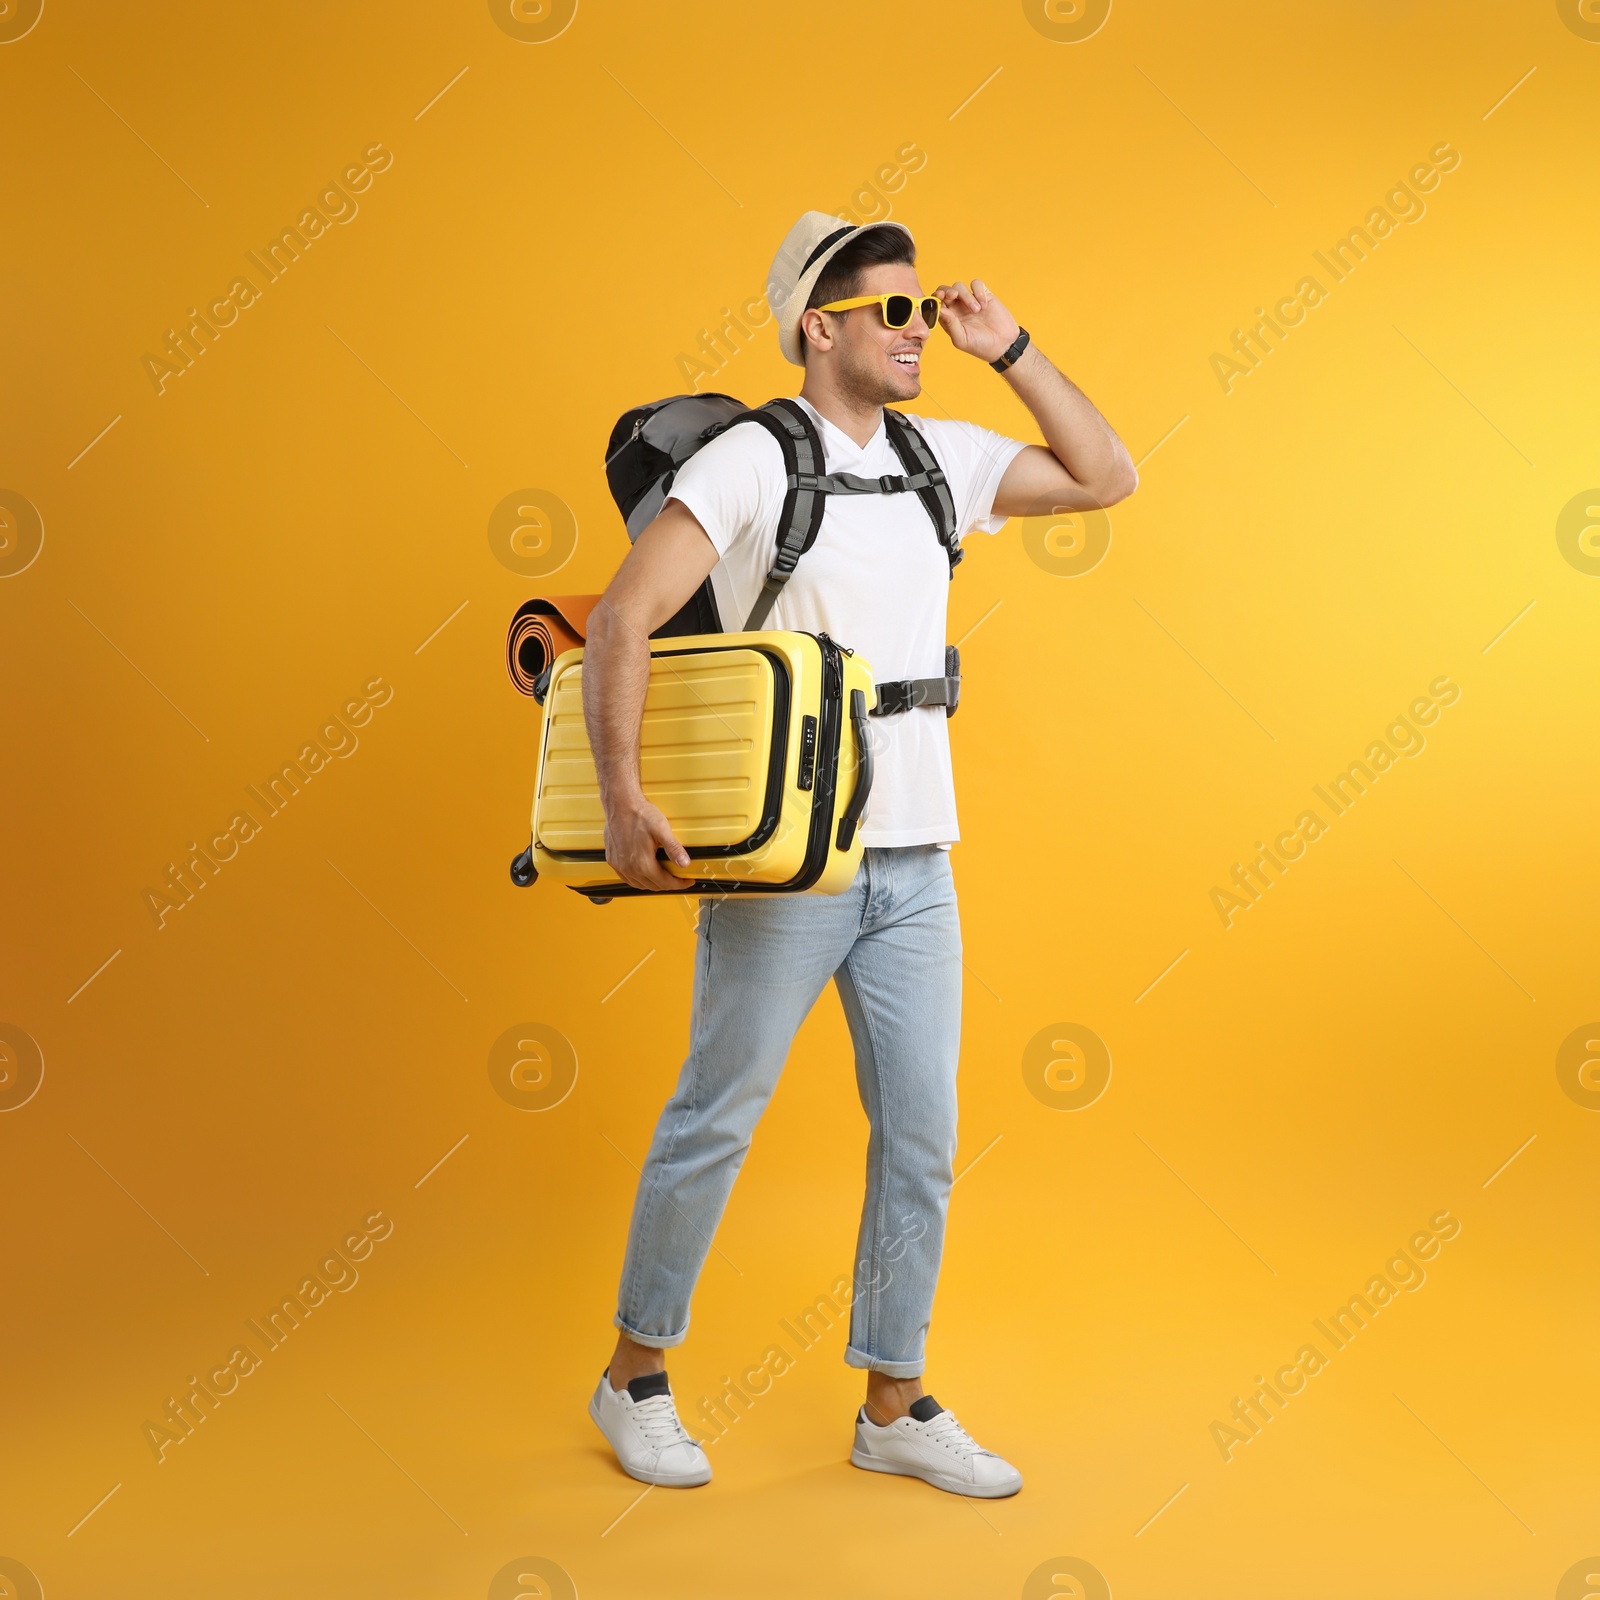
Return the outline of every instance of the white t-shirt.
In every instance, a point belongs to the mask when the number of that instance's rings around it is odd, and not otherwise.
[[[877,682],[943,676],[950,566],[928,512],[916,493],[828,496],[819,535],[777,597],[765,627],[827,634],[867,658]],[[728,631],[741,630],[774,559],[786,482],[781,447],[762,426],[746,422],[713,439],[679,469],[670,491],[701,523],[721,558],[711,574],[719,610]],[[873,720],[876,777],[860,836],[868,847],[951,844],[959,839],[947,723],[943,708],[922,708]],[[908,417],[925,437],[946,477],[957,509],[957,532],[997,532],[1007,519],[990,515],[999,481],[1023,444],[967,422]],[[871,478],[906,472],[882,425],[863,448],[801,399],[821,435],[826,470]]]

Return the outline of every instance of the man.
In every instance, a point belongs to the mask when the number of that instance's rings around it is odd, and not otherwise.
[[[922,706],[876,720],[876,770],[857,880],[839,896],[739,896],[701,901],[689,1055],[656,1130],[635,1201],[615,1323],[620,1336],[589,1408],[628,1473],[645,1483],[689,1487],[710,1479],[708,1458],[676,1416],[663,1353],[686,1338],[691,1293],[737,1174],[800,1024],[832,976],[850,1027],[870,1137],[846,1362],[868,1373],[851,1459],[865,1469],[913,1476],[969,1497],[1014,1495],[1023,1482],[1015,1467],[980,1446],[923,1387],[924,1344],[941,1256],[954,1153],[962,966],[960,931],[948,849],[958,838],[945,709]],[[916,399],[931,317],[959,351],[993,364],[1033,415],[1048,445],[1031,447],[964,422],[914,418],[946,477],[959,515],[956,532],[997,531],[1007,517],[1113,505],[1138,482],[1128,451],[1087,398],[1046,359],[980,279],[941,285],[932,304],[919,286],[911,233],[895,222],[858,225],[810,211],[791,230],[774,261],[768,291],[785,357],[805,370],[800,396],[823,440],[827,471],[876,478],[905,471],[886,438],[883,406]],[[585,714],[605,811],[607,860],[626,882],[653,891],[680,887],[656,854],[684,867],[690,859],[640,785],[639,746],[652,631],[673,616],[719,562],[724,616],[746,616],[771,565],[786,481],[780,447],[765,429],[745,424],[712,439],[678,471],[662,511],[642,533],[589,619],[583,680]],[[819,535],[778,597],[767,627],[829,633],[867,658],[879,681],[943,676],[949,561],[920,498],[904,494],[829,496]],[[882,297],[911,297],[911,321],[892,327],[906,308]]]

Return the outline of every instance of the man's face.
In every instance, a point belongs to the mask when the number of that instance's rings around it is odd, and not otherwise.
[[[912,399],[921,393],[920,364],[923,348],[931,334],[918,309],[907,327],[896,330],[885,327],[879,306],[869,305],[841,313],[826,313],[824,320],[832,337],[837,382],[840,390],[864,404],[877,405]],[[857,294],[902,293],[920,301],[923,295],[914,266],[903,264],[879,264],[863,272]]]

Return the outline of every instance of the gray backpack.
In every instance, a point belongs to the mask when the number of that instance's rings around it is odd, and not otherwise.
[[[825,474],[821,438],[803,406],[781,397],[753,410],[731,396],[714,393],[671,397],[626,411],[611,432],[605,465],[609,486],[633,541],[663,508],[678,468],[711,439],[738,423],[756,423],[772,435],[782,451],[787,483],[773,563],[742,631],[761,630],[782,588],[818,535],[828,494],[888,494],[912,492],[922,501],[949,562],[951,577],[964,554],[959,545],[954,501],[943,473],[919,430],[893,409],[884,408],[887,438],[906,471],[870,479],[847,473]],[[947,645],[944,677],[879,684],[873,715],[889,715],[923,705],[941,705],[953,716],[959,699],[959,653]],[[655,631],[655,638],[730,631],[721,618],[709,577],[677,614]]]

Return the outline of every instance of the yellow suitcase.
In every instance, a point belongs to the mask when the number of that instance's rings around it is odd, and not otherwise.
[[[641,731],[641,780],[646,795],[662,810],[691,859],[688,868],[664,863],[690,894],[840,892],[855,878],[862,850],[858,826],[872,787],[872,761],[868,715],[875,693],[869,664],[824,634],[768,631],[672,637],[651,641],[652,660]],[[604,860],[604,815],[582,711],[582,648],[566,650],[552,663],[540,743],[530,847],[512,863],[512,878],[523,886],[542,874],[602,904],[613,897],[651,893],[624,884]]]

